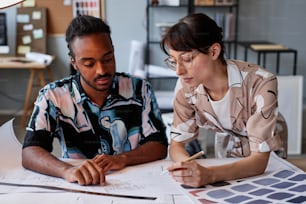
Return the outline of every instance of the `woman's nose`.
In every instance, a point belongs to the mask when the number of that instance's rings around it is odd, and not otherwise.
[[[181,75],[185,73],[186,71],[186,70],[184,66],[185,65],[180,64],[182,63],[177,63],[176,66],[176,73],[177,75]]]

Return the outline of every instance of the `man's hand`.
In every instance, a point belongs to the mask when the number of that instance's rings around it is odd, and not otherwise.
[[[122,155],[117,155],[115,156],[102,154],[100,155],[98,155],[94,158],[93,159],[94,163],[100,167],[101,168],[102,168],[104,173],[106,173],[111,170],[118,170],[123,169],[126,165],[126,156]]]
[[[22,149],[22,164],[24,168],[44,174],[57,177],[62,178],[70,182],[76,182],[80,185],[95,185],[99,184],[101,185],[105,185],[105,174],[102,168],[97,165],[93,160],[84,160],[81,164],[77,165],[72,165],[67,162],[60,160],[56,157],[46,150],[40,147],[36,146],[30,146]]]
[[[120,170],[126,167],[127,166],[146,163],[147,162],[155,161],[156,160],[165,158],[167,154],[167,146],[159,142],[151,141],[138,146],[138,147],[132,150],[118,154],[114,155],[108,155],[104,154],[98,155],[94,158],[92,160],[101,168],[102,168],[104,173],[106,173],[111,170]]]
[[[70,182],[76,182],[80,185],[96,185],[100,184],[101,185],[105,185],[105,175],[103,170],[104,169],[100,167],[92,160],[86,160],[79,166],[74,166],[67,168],[67,169],[64,174],[64,179]]]

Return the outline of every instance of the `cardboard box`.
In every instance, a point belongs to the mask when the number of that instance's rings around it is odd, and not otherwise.
[[[159,5],[164,5],[175,6],[179,6],[180,4],[180,0],[159,0]]]
[[[215,4],[215,0],[194,0],[194,5],[197,6],[210,6]]]
[[[215,5],[234,5],[235,4],[235,0],[215,0]]]

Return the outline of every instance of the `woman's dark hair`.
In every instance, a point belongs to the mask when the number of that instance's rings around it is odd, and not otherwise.
[[[92,34],[101,33],[105,33],[110,35],[111,31],[110,32],[110,28],[102,19],[91,16],[83,15],[81,15],[74,18],[69,25],[66,31],[66,40],[69,51],[68,55],[73,57],[74,56],[73,52],[71,48],[71,43],[75,37],[78,37]],[[110,36],[110,40],[112,41],[111,38]]]
[[[215,21],[206,15],[202,13],[193,13],[179,20],[179,22],[172,26],[167,32],[163,38],[160,44],[162,50],[169,56],[168,47],[177,51],[191,51],[193,48],[207,55],[210,46],[215,43],[219,43],[221,47],[221,52],[219,58],[225,64],[224,53],[225,47],[222,40],[223,36],[222,29],[217,25]]]

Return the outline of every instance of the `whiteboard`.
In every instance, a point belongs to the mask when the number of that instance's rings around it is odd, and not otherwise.
[[[285,118],[288,128],[288,154],[291,155],[297,154],[301,154],[302,142],[302,123],[303,101],[303,76],[299,76],[295,75],[296,76],[277,76],[278,80],[278,94],[279,110]]]

